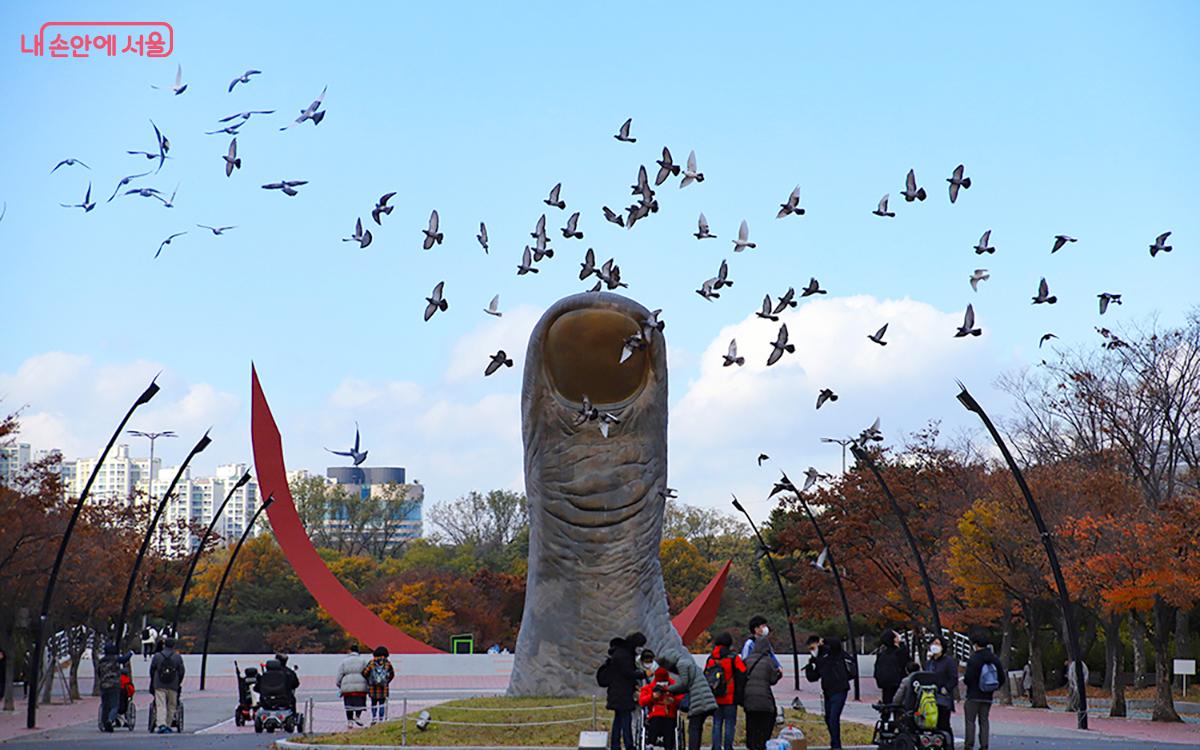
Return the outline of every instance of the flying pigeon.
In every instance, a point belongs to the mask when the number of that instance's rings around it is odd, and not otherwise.
[[[151,172],[147,172],[134,175],[123,177],[119,182],[110,198],[105,202],[111,202],[116,196],[120,192],[121,188],[129,184],[133,180],[141,177],[148,176]]]
[[[599,412],[599,428],[601,433],[604,438],[609,438],[610,426],[614,424],[619,424],[621,420],[613,414],[608,412]]]
[[[491,355],[489,363],[486,368],[484,373],[485,377],[493,374],[502,367],[513,367],[513,360],[507,356],[504,350],[498,350],[495,354]]]
[[[703,282],[701,288],[695,292],[708,301],[721,297],[719,293],[715,291],[717,280],[716,278],[712,278]]]
[[[647,347],[648,343],[641,330],[639,330],[624,339],[621,353],[619,363],[622,364],[630,358],[635,352],[643,350]]]
[[[714,289],[718,290],[724,287],[733,287],[733,282],[728,279],[728,266],[727,261],[722,260],[715,282]]]
[[[642,324],[643,335],[648,339],[654,331],[661,332],[665,329],[665,322],[659,319],[663,309],[656,309],[651,311]]]
[[[821,479],[822,475],[815,468],[810,466],[805,472],[805,481],[802,492],[803,491],[807,492],[815,483]]]
[[[425,237],[423,243],[423,250],[429,250],[436,244],[441,244],[445,236],[439,230],[439,217],[436,209],[431,212],[427,228],[422,230]]]
[[[611,223],[615,224],[624,228],[625,224],[624,218],[620,214],[614,213],[608,206],[603,206],[602,209],[604,218]]]
[[[985,281],[990,279],[990,274],[987,269],[975,269],[969,279],[972,289],[977,292],[977,286],[980,281]]]
[[[734,252],[741,252],[747,248],[752,249],[756,248],[756,244],[749,241],[749,229],[747,221],[743,220],[741,223],[737,239],[733,239],[734,248]]]
[[[495,317],[501,317],[502,313],[499,309],[500,294],[496,294],[492,299],[484,312]]]
[[[621,287],[628,287],[626,283],[621,282],[620,277],[621,272],[619,266],[615,265],[614,259],[609,258],[598,270],[596,274],[604,285],[610,290],[614,290]]]
[[[589,421],[593,421],[599,419],[599,410],[595,408],[587,395],[583,393],[580,407],[575,416],[574,426],[579,426]]]
[[[680,166],[673,162],[672,157],[668,148],[664,147],[662,151],[662,158],[655,161],[659,166],[659,170],[656,176],[655,185],[661,185],[671,176],[678,176],[680,172]]]
[[[96,204],[90,200],[91,183],[90,181],[82,204],[59,204],[63,207],[72,208],[82,208],[85,213],[89,212],[94,209]]]
[[[129,190],[124,193],[126,195],[137,195],[141,197],[150,198],[154,197],[155,198],[159,196],[159,192],[156,188],[148,187],[144,187],[140,188],[136,188]]]
[[[786,324],[781,324],[776,340],[772,344],[772,350],[767,362],[767,366],[773,365],[781,358],[784,353],[794,353],[796,347],[792,344],[788,343],[788,332]]]
[[[485,223],[481,221],[480,226],[480,230],[477,239],[481,246],[484,250],[486,255],[488,252],[488,238],[487,229]]]
[[[699,240],[710,238],[716,238],[716,235],[711,234],[708,222],[704,214],[700,213],[698,220],[698,231],[693,235]]]
[[[799,207],[800,197],[800,187],[798,184],[790,194],[786,202],[780,205],[780,209],[777,214],[777,219],[790,215],[794,215],[801,216],[805,214],[805,209]]]
[[[174,85],[166,88],[170,88],[176,96],[182,94],[187,89],[187,85],[182,83],[182,72],[181,65],[177,65],[177,72]],[[160,87],[152,84],[152,88],[156,89],[160,89]]]
[[[333,454],[352,458],[354,467],[361,464],[367,459],[368,451],[360,451],[360,438],[358,424],[356,421],[356,434],[354,447],[346,451],[334,451],[326,448],[327,451]]]
[[[858,441],[859,443],[870,441],[879,442],[883,441],[883,436],[880,427],[880,418],[877,417],[871,425],[860,433]]]
[[[976,336],[981,335],[981,329],[975,327],[975,316],[972,305],[968,304],[965,311],[963,323],[957,330],[955,337]]]
[[[594,249],[588,248],[585,254],[585,260],[580,264],[581,268],[578,276],[581,281],[596,273],[595,258]]]
[[[448,308],[448,301],[443,298],[444,281],[440,281],[434,288],[430,297],[425,297],[427,304],[424,313],[424,321],[428,322],[436,312],[440,311],[445,312]]]
[[[566,226],[561,229],[564,238],[571,239],[583,239],[583,233],[577,230],[577,226],[580,215],[580,212],[574,212],[568,219]]]
[[[186,231],[173,234],[163,241],[156,252],[154,258],[157,259],[161,253],[164,247],[170,244],[174,239],[187,233]]]
[[[90,170],[90,167],[80,160],[73,158],[68,158],[59,162],[51,171],[51,175],[59,168],[63,166],[73,166],[77,164]]]
[[[279,129],[286,130],[294,125],[299,124],[307,120],[311,120],[315,126],[320,124],[326,113],[325,111],[318,111],[322,103],[327,90],[327,85],[318,97],[307,107],[300,111],[300,115],[291,123]]]
[[[1122,304],[1121,298],[1121,294],[1106,293],[1098,294],[1100,314],[1103,315],[1107,311],[1109,304]]]
[[[989,229],[984,232],[980,239],[978,244],[974,246],[975,253],[978,255],[986,254],[994,254],[995,250],[995,247],[990,245],[990,240],[991,230]]]
[[[369,229],[365,231],[363,229],[361,218],[357,218],[356,225],[354,233],[351,237],[342,239],[343,242],[358,242],[360,245],[360,249],[364,249],[370,245],[373,239],[372,233]]]
[[[159,194],[154,196],[162,202],[165,208],[174,208],[174,200],[179,187],[179,182],[169,198],[164,198]]]
[[[884,341],[883,339],[889,324],[886,323],[873,334],[866,336],[873,342],[881,346],[886,346],[888,342]]]
[[[917,187],[914,169],[910,169],[906,177],[906,184],[905,188],[901,193],[907,202],[912,202],[915,200],[924,201],[927,196],[925,189]]]
[[[1058,301],[1056,296],[1050,295],[1047,282],[1043,276],[1039,284],[1037,295],[1032,298],[1032,304],[1054,304]]]
[[[236,226],[229,226],[215,227],[197,224],[196,227],[203,228],[210,230],[214,236],[220,236],[226,231],[236,228]]]
[[[1042,335],[1039,341],[1039,350],[1045,342],[1051,339],[1058,338],[1056,334],[1052,333],[1047,333]]]
[[[640,195],[645,200],[652,200],[654,192],[649,184],[647,171],[645,166],[641,164],[635,184],[631,186],[631,194],[636,196]]]
[[[548,197],[542,201],[547,205],[561,209],[565,209],[566,203],[560,199],[561,183],[557,183],[550,191]]]
[[[1157,236],[1154,243],[1149,246],[1151,257],[1155,257],[1158,252],[1169,252],[1173,249],[1171,245],[1167,245],[1165,244],[1172,232],[1168,231]]]
[[[234,169],[241,169],[242,161],[237,155],[237,139],[236,137],[231,140],[229,145],[227,154],[222,157],[225,163],[225,172],[227,177],[230,177]]]
[[[760,453],[757,458],[757,464],[760,468],[764,462],[770,460],[769,455],[764,453]]]
[[[880,200],[877,208],[872,213],[877,216],[884,217],[895,217],[895,212],[889,211],[888,208],[888,203],[890,194],[885,194]]]
[[[524,249],[521,263],[517,268],[517,276],[524,275],[528,273],[538,273],[539,271],[533,264],[531,249],[527,244]]]
[[[827,294],[826,290],[821,289],[818,281],[815,277],[811,277],[808,285],[802,290],[801,297],[807,297],[816,294]]]
[[[693,182],[704,182],[704,174],[697,171],[697,166],[695,152],[693,149],[689,154],[686,165],[683,171],[683,177],[680,184],[680,188],[684,188]]]
[[[205,131],[205,134],[210,135],[220,134],[237,135],[240,129],[245,123],[243,121],[235,124],[212,131]]]
[[[394,209],[394,206],[387,205],[389,200],[397,194],[394,192],[389,192],[380,197],[371,212],[371,216],[377,225],[381,225],[381,215],[390,215]]]
[[[246,71],[232,80],[229,85],[227,93],[231,93],[236,85],[239,83],[250,83],[250,77],[254,75],[261,74],[261,71],[252,69]]]
[[[764,297],[761,310],[754,313],[757,317],[775,322],[778,322],[779,319],[777,315],[773,314],[773,307],[770,295],[769,294]]]
[[[779,301],[775,306],[773,312],[779,314],[789,307],[793,308],[798,306],[798,302],[795,301],[795,288],[790,286],[783,296],[779,297]]]
[[[254,115],[262,115],[273,114],[276,110],[249,110],[227,116],[218,120],[219,123],[228,122],[239,118],[242,121],[231,127],[239,128]]]
[[[664,488],[664,490],[659,491],[658,496],[665,500],[670,499],[674,499],[678,498],[678,491],[674,489],[670,488]]]
[[[828,557],[828,547],[823,547],[816,560],[811,563],[815,568],[822,571],[826,570],[826,565]]]
[[[949,184],[949,197],[952,204],[956,202],[960,188],[968,190],[971,186],[971,179],[963,176],[964,172],[964,164],[959,164],[953,171],[951,177],[946,180]]]
[[[1058,251],[1068,243],[1073,243],[1077,241],[1077,239],[1069,236],[1059,234],[1061,235],[1055,235],[1055,241],[1050,254],[1052,254]]]
[[[632,118],[628,118],[620,127],[618,133],[613,136],[617,141],[632,143],[636,142],[636,138],[630,137],[630,130]]]
[[[286,195],[293,198],[299,192],[294,188],[307,184],[307,181],[301,180],[285,180],[278,182],[265,184],[261,186],[263,189],[276,190],[280,190]]]
[[[824,388],[819,391],[816,403],[816,409],[820,409],[823,404],[827,401],[832,402],[836,402],[838,399],[838,395],[828,388]]]
[[[745,361],[744,357],[738,356],[736,339],[731,339],[727,352],[723,357],[723,366],[728,367],[734,365],[743,366]],[[760,454],[760,466],[763,457]]]

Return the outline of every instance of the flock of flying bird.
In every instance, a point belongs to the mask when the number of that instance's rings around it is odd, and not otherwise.
[[[681,189],[706,180],[693,150],[682,165],[675,162],[670,150],[663,146],[653,181],[645,164],[640,166],[630,192],[636,199],[621,212],[604,205],[601,210],[605,221],[626,229],[660,211],[656,189],[675,177]],[[126,152],[158,164],[152,171],[137,172],[121,178],[106,203],[122,195],[158,200],[165,208],[173,208],[178,186],[168,195],[151,186],[133,186],[133,182],[159,173],[170,156],[171,142],[151,120],[155,138],[154,148]],[[518,276],[539,273],[538,264],[554,257],[553,233],[547,229],[548,210],[542,210],[515,270]],[[227,178],[242,167],[236,136],[252,117],[274,114],[275,110],[247,110],[218,119],[219,127],[204,134],[233,136],[221,160]],[[589,291],[614,290],[628,287],[613,257],[598,265],[594,249],[588,247],[580,264],[579,280],[597,279]],[[765,295],[756,317],[778,323],[780,314],[798,305],[797,299],[828,293],[814,276],[798,293],[791,287],[774,301],[770,294]],[[579,210],[567,215],[562,183],[555,184],[542,202],[567,216],[559,232],[564,240],[583,240]],[[639,330],[625,339],[617,362],[624,363],[634,352],[646,347],[653,331],[662,329],[661,310],[654,310]],[[722,260],[716,274],[702,282],[695,293],[710,302],[720,298],[722,290],[733,285],[727,260]],[[596,421],[605,437],[619,416],[599,410],[586,397],[575,419],[578,425]],[[319,126],[327,113],[322,108],[327,86],[296,118],[279,129],[284,130],[307,121]],[[765,363],[770,367],[795,350],[785,323],[780,326]],[[425,300],[424,321],[449,308],[444,281],[439,281]],[[436,208],[422,231],[421,246],[426,252],[445,242]],[[950,204],[973,184],[960,163],[946,179]],[[778,207],[776,219],[805,216],[798,184]],[[906,203],[923,202],[929,195],[910,168],[900,194]],[[981,336],[972,303],[967,305],[954,337]],[[352,234],[341,239],[364,249],[371,245],[375,236],[359,216]],[[731,243],[735,254],[758,248],[744,219]],[[377,228],[395,207],[388,203],[397,192],[383,193],[369,213]],[[307,181],[290,179],[261,185],[264,190],[277,190],[292,198]],[[484,373],[488,377],[504,367],[513,367],[513,360],[502,349],[489,357]],[[731,340],[722,361],[725,367],[745,365],[735,340]],[[1172,250],[1169,231],[1159,235],[1149,247],[1151,257]],[[1046,279],[1042,277],[1032,304],[1056,304]],[[704,214],[700,212],[694,237],[698,241],[716,239]],[[884,194],[871,214],[886,220],[897,216],[889,207],[890,194]],[[96,207],[90,181],[81,203],[60,205],[90,212]],[[625,120],[613,137],[621,143],[634,143],[631,118]],[[1121,294],[1102,291],[1098,296],[1101,315],[1113,304],[1121,304]],[[995,254],[989,228],[974,247],[976,255]],[[239,84],[249,84],[261,71],[251,69],[231,79],[228,94]],[[973,290],[991,277],[987,268],[978,268],[967,278]],[[878,346],[886,346],[887,322],[865,337]],[[817,395],[816,408],[838,400],[837,394],[825,387]],[[1078,240],[1062,233],[1054,237],[1051,254]],[[480,222],[477,240],[485,254],[490,251],[486,223]],[[174,85],[166,87],[177,96],[188,90],[179,66]],[[63,167],[91,167],[73,156],[56,163],[51,174]],[[188,231],[172,233],[158,245],[155,258],[169,245]],[[496,317],[502,316],[497,294],[483,312]],[[1107,329],[1098,329],[1113,349],[1123,343]],[[196,224],[216,236],[237,228]],[[1047,332],[1039,342],[1039,347],[1056,335]],[[0,221],[7,207],[0,209]]]

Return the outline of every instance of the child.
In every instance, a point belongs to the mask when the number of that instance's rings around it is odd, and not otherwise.
[[[667,669],[660,667],[655,671],[654,679],[642,687],[639,694],[639,705],[648,708],[648,718],[646,730],[646,744],[666,750],[674,750],[678,708],[678,698],[667,691],[675,681],[670,678]]]

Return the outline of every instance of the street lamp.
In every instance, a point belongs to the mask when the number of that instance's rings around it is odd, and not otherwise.
[[[980,405],[959,381],[960,392],[956,398],[968,410],[979,416],[1003,455],[1024,497],[1030,514],[1037,528],[1053,574],[1067,632],[1069,656],[1073,660],[1078,691],[1077,727],[1082,730],[1088,729],[1086,690],[1080,646],[1069,595],[1059,563],[1051,534],[1047,527],[1031,492],[1014,458],[993,423]]]
[[[746,517],[762,549],[771,569],[779,590],[788,624],[792,648],[794,680],[794,688],[798,691],[800,687],[800,672],[798,647],[790,605],[778,570],[771,555],[770,549],[766,544],[748,512],[734,495],[732,505]]]
[[[205,631],[199,688],[202,692],[205,688],[207,660],[210,636],[215,615],[221,596],[229,574],[240,550],[256,523],[262,511],[271,505],[275,499],[272,493],[257,509],[243,531],[242,535],[236,545],[224,570],[213,600]]]
[[[842,449],[842,474],[844,475],[846,471],[846,451],[849,445],[855,442],[854,438],[840,438],[823,437],[819,440],[824,443],[831,443],[840,445]]]
[[[210,536],[217,522],[226,506],[236,491],[247,484],[252,477],[248,468],[229,491],[220,505],[215,511],[210,522],[201,538],[198,546],[193,555],[183,582],[172,620],[172,632],[178,634],[178,623],[181,608],[183,604],[199,559]]]
[[[147,496],[150,503],[150,507],[153,507],[153,482],[155,478],[154,461],[155,441],[160,438],[172,438],[177,437],[176,433],[170,430],[155,432],[147,432],[136,430],[127,430],[127,434],[138,437],[143,437],[149,439],[150,447],[147,486]]]
[[[136,400],[117,427],[98,459],[75,505],[60,543],[45,591],[31,654],[33,658],[28,670],[29,678],[26,684],[34,686],[28,690],[27,729],[36,728],[36,717],[39,674],[42,662],[45,637],[45,630],[57,580],[68,543],[84,503],[97,476],[109,452],[136,409],[140,406],[150,401],[160,388],[155,382],[157,374],[150,384]]]

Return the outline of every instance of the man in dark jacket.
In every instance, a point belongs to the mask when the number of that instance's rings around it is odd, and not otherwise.
[[[621,750],[622,739],[626,750],[633,750],[632,716],[636,705],[635,694],[641,672],[635,662],[634,647],[627,638],[615,638],[610,641],[607,661],[602,669],[607,679],[607,697],[606,708],[614,712],[610,740],[610,750]]]
[[[989,718],[994,690],[1005,684],[1006,678],[1006,669],[989,647],[986,634],[977,631],[972,638],[974,650],[966,665],[964,679],[966,694],[964,705],[965,731],[965,750],[974,750],[976,722],[978,722],[979,738],[979,750],[989,750],[990,728]],[[981,684],[981,677],[987,664],[990,681],[994,677],[994,684]]]
[[[159,724],[158,733],[170,733],[172,723],[177,711],[179,696],[185,674],[183,659],[176,651],[174,638],[169,637],[162,640],[162,650],[154,655],[151,661],[149,674],[152,692],[154,696],[157,718]]]
[[[105,732],[111,732],[120,712],[121,694],[122,690],[121,679],[122,665],[127,663],[132,656],[132,652],[122,656],[118,655],[118,650],[116,644],[109,642],[104,645],[104,656],[98,661],[96,678],[99,684],[101,696],[101,715],[103,719],[103,728]]]
[[[900,683],[905,675],[905,668],[910,659],[906,649],[902,647],[899,635],[893,629],[887,629],[882,632],[879,646],[875,653],[875,661],[873,675],[877,685],[881,692],[881,703],[890,704],[894,702],[895,695]]]
[[[820,681],[823,696],[824,712],[824,719],[830,735],[830,744],[831,750],[841,749],[840,724],[840,717],[846,702],[850,686],[850,668],[848,655],[844,652],[840,639],[835,637],[824,638],[816,656],[812,657],[805,668],[806,679],[811,682]]]

